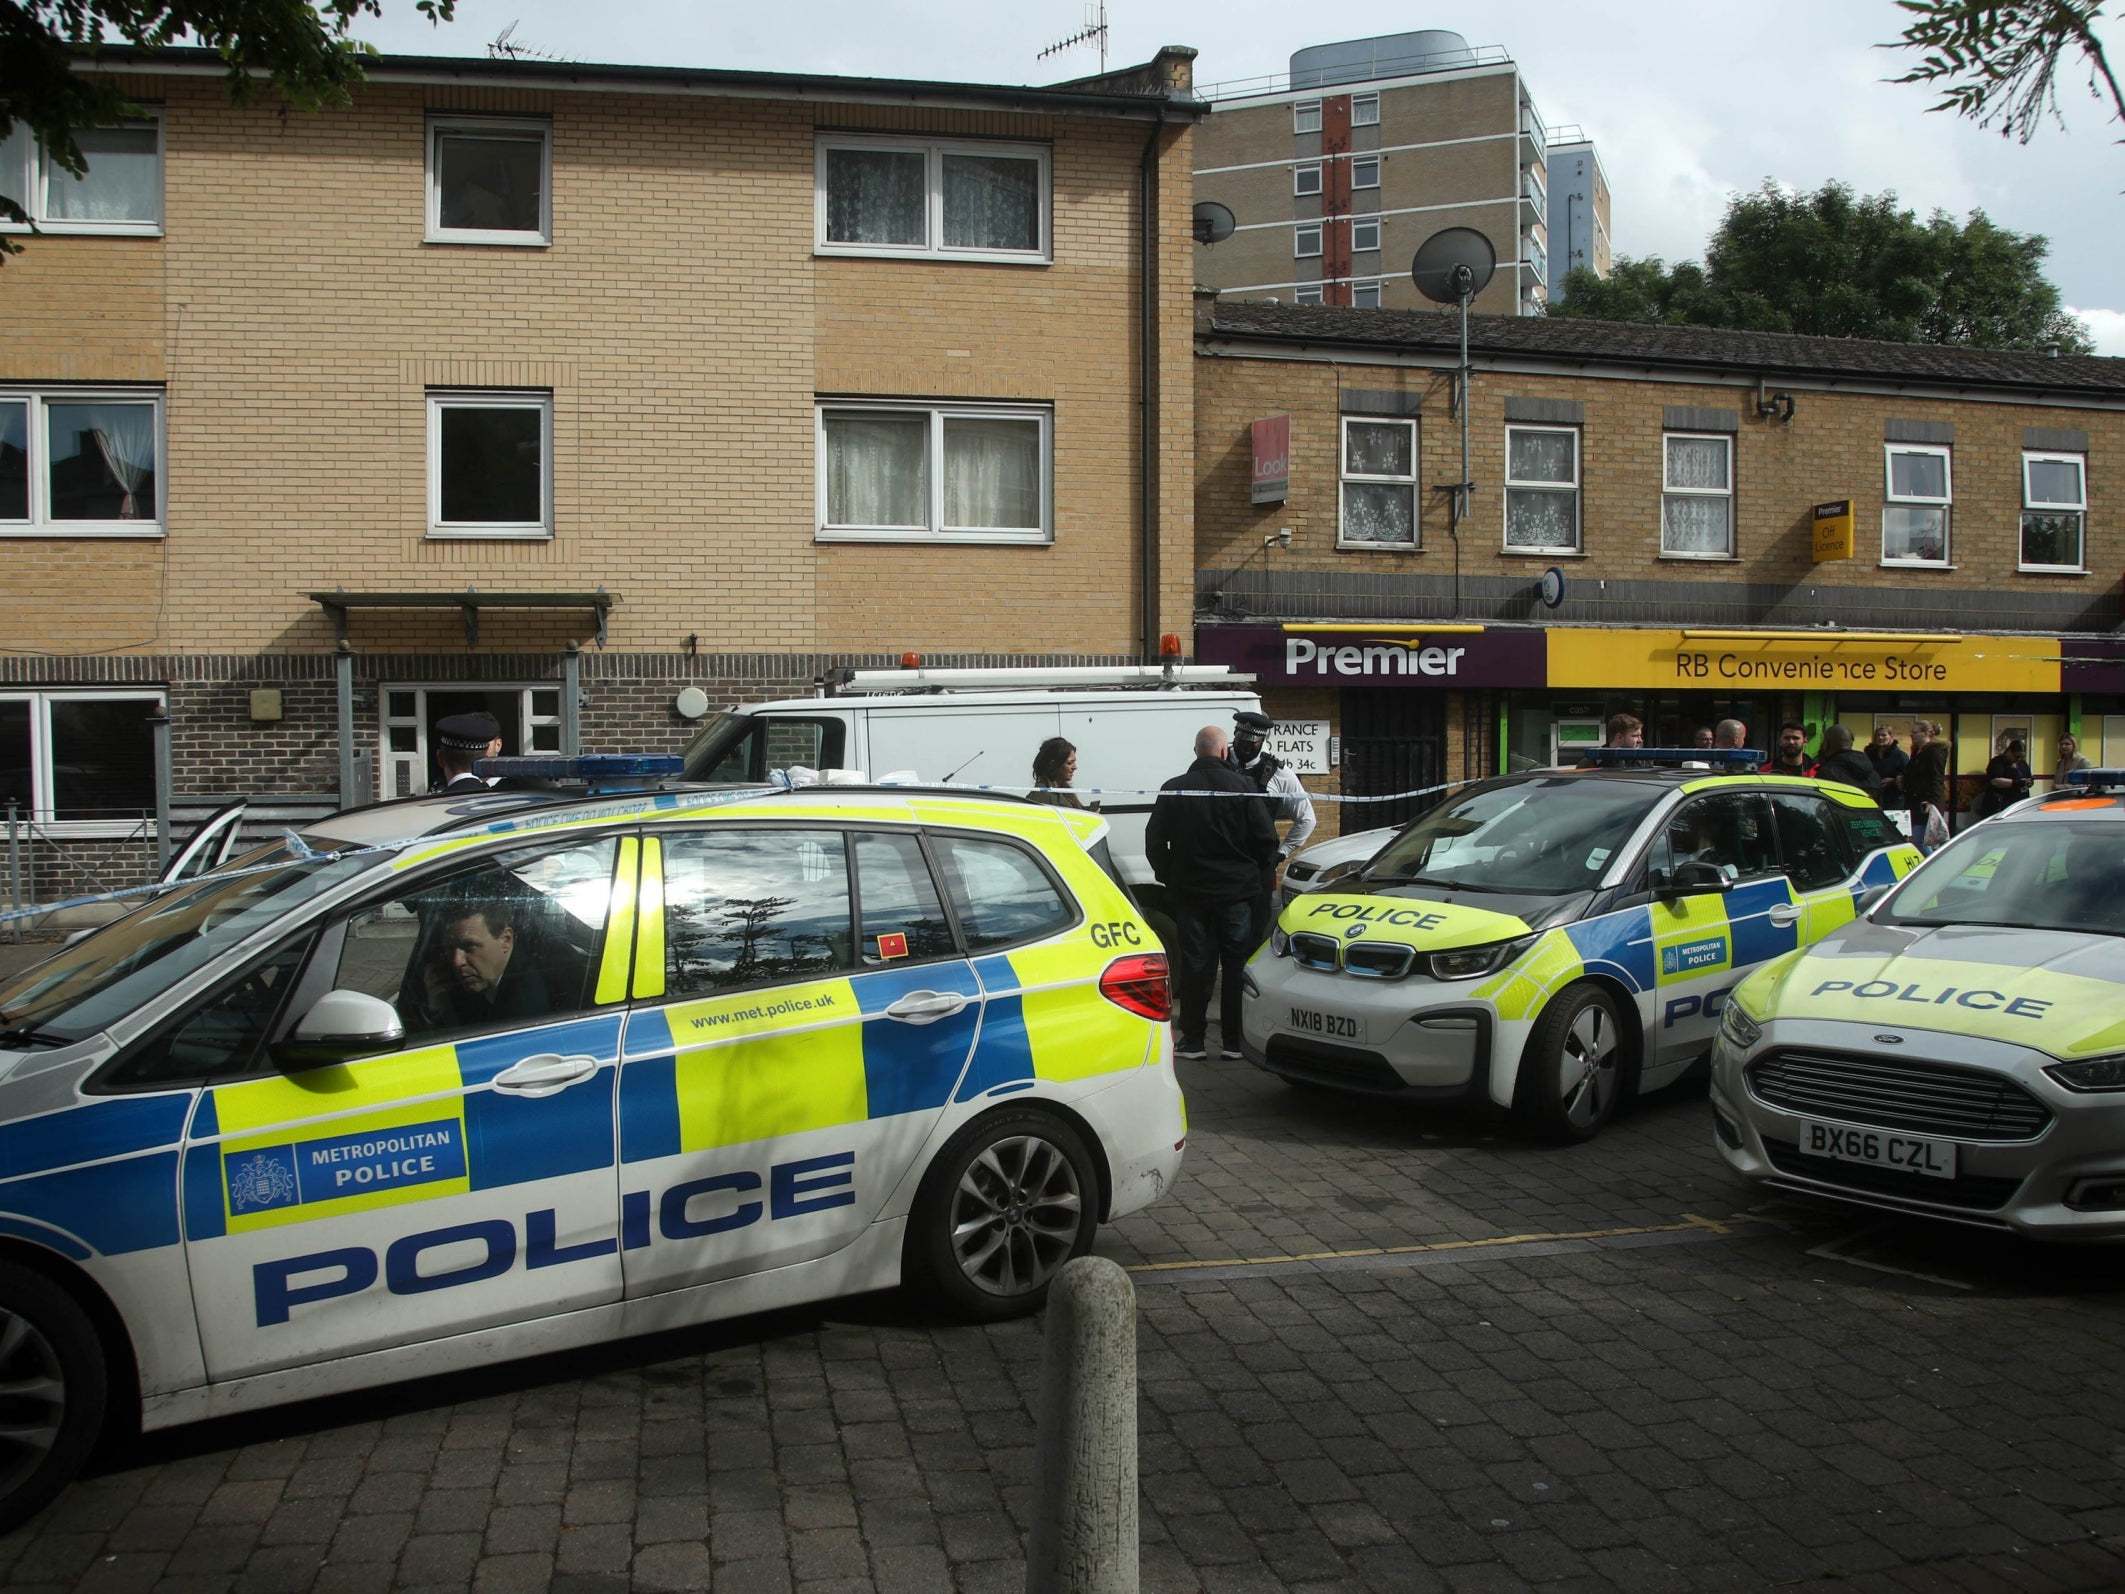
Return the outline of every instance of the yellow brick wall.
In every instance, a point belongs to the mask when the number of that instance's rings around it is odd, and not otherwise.
[[[130,85],[165,110],[166,236],[159,240],[40,237],[5,268],[9,329],[0,380],[167,381],[166,541],[0,541],[0,624],[15,650],[234,653],[329,646],[330,625],[302,593],[317,588],[612,590],[615,649],[792,650],[899,647],[1133,653],[1137,634],[1138,162],[1147,123],[965,111],[681,97],[372,85],[352,111],[285,115],[269,96],[231,107],[220,81],[168,78]],[[814,393],[1033,400],[1055,405],[1055,546],[1042,548],[835,547],[814,542]],[[1055,260],[1048,268],[813,258],[814,125],[1021,138],[1053,148]],[[548,387],[554,394],[554,538],[540,544],[426,538],[426,389],[442,386]],[[424,244],[424,113],[435,109],[552,117],[554,244],[540,249]],[[1192,587],[1193,381],[1189,328],[1188,129],[1163,137],[1162,412],[1166,630],[1185,627]],[[357,646],[463,647],[455,616],[357,617]],[[488,617],[484,650],[545,649],[587,631],[557,616]]]

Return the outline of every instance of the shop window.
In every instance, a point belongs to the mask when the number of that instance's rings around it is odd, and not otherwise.
[[[1670,434],[1663,437],[1664,463],[1661,553],[1665,557],[1724,558],[1733,556],[1732,522],[1733,494],[1731,437],[1719,434]]]
[[[70,836],[134,837],[151,832],[156,804],[153,717],[164,711],[162,693],[87,692],[0,693],[0,803],[14,803],[21,818]]]
[[[1580,552],[1579,433],[1575,427],[1508,426],[1505,507],[1505,545],[1508,551],[1570,553]]]
[[[2029,452],[2022,455],[2023,495],[2019,560],[2021,569],[2047,571],[2081,571],[2085,566],[2084,529],[2086,506],[2085,455]]]
[[[1415,420],[1380,420],[1345,417],[1342,424],[1342,475],[1340,487],[1339,546],[1415,549],[1419,543],[1416,510],[1417,433]]]
[[[1885,500],[1883,516],[1882,563],[1945,566],[1949,561],[1952,490],[1951,452],[1945,447],[1893,444],[1885,446]]]

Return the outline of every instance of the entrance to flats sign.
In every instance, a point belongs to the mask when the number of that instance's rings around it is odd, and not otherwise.
[[[1534,629],[1450,628],[1429,634],[1420,626],[1384,623],[1378,629],[1344,624],[1332,628],[1270,625],[1203,625],[1196,632],[1196,656],[1200,662],[1225,665],[1254,675],[1263,686],[1319,686],[1412,689],[1539,687],[1546,684],[1547,650],[1543,632]]]

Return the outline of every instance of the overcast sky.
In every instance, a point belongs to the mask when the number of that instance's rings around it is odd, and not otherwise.
[[[1867,193],[1891,188],[1918,211],[1983,209],[2001,225],[2051,239],[2050,273],[2069,305],[2088,319],[2103,353],[2125,355],[2125,144],[2085,91],[2085,73],[2061,80],[2064,129],[2048,124],[2027,147],[1937,113],[1923,87],[1887,84],[1908,56],[1872,48],[1902,27],[1893,0],[1701,0],[1687,9],[1625,0],[1491,0],[1462,9],[1352,0],[1319,12],[1265,0],[1110,0],[1110,65],[1144,61],[1163,43],[1196,46],[1199,85],[1281,72],[1299,46],[1428,26],[1459,28],[1471,44],[1503,46],[1517,61],[1548,124],[1579,123],[1596,142],[1613,189],[1613,243],[1619,253],[1698,259],[1730,193],[1769,177],[1804,190],[1836,177]],[[432,30],[405,0],[384,0],[385,17],[364,20],[361,35],[391,53],[479,54],[513,20],[518,42],[573,61],[782,70],[1014,83],[1050,82],[1097,70],[1090,46],[1036,60],[1039,48],[1084,26],[1085,0],[809,0],[777,6],[698,0],[458,0],[456,23]],[[2115,65],[2125,72],[2125,22],[2112,17],[2104,40]]]

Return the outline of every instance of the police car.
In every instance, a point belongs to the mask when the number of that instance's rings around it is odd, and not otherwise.
[[[1920,860],[1875,803],[1857,789],[1823,781],[1712,770],[1754,764],[1760,753],[1647,750],[1603,755],[1609,767],[1538,771],[1484,780],[1461,790],[1409,825],[1359,872],[1291,900],[1244,971],[1242,1052],[1254,1063],[1296,1082],[1423,1101],[1482,1100],[1515,1108],[1558,1139],[1582,1139],[1599,1132],[1623,1092],[1660,1088],[1708,1053],[1726,995],[1747,970],[1849,922],[1864,891],[1897,880]]]
[[[2015,807],[1959,836],[1860,918],[1807,949],[1759,970],[1728,999],[1714,1065],[1715,1142],[1730,1165],[1752,1181],[1807,1195],[2058,1239],[2125,1239],[2125,771],[2075,772],[2066,788]]]
[[[168,893],[0,988],[0,1526],[33,1510],[79,1465],[107,1410],[152,1427],[917,1280],[927,1302],[979,1320],[1030,1311],[1101,1221],[1142,1208],[1176,1179],[1186,1124],[1172,1063],[1166,957],[1110,871],[1104,820],[1081,811],[909,791],[816,788],[799,792],[644,791],[599,799],[499,792],[356,809]]]

